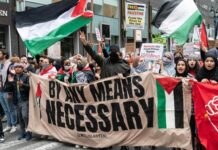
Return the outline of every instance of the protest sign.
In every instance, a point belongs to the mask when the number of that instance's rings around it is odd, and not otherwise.
[[[98,41],[99,41],[103,40],[101,38],[101,34],[98,28],[95,28],[96,33],[96,37]]]
[[[162,44],[150,43],[143,43],[141,47],[140,56],[144,58],[146,59],[144,60],[151,60],[156,61],[154,60],[162,59],[163,51],[164,46]]]
[[[198,52],[200,51],[195,48],[194,47],[194,43],[186,43],[183,47],[183,54],[185,58],[189,58],[187,57],[191,55],[196,56],[196,58],[200,57]]]
[[[130,3],[126,3],[126,28],[129,29],[144,29],[145,19],[145,15],[146,5],[144,4]]]
[[[189,123],[189,119],[191,112],[191,92],[176,79],[156,76],[148,72],[142,74],[123,78],[119,76],[112,77],[94,82],[89,84],[74,84],[70,85],[56,80],[49,80],[41,77],[35,74],[30,74],[30,84],[31,88],[29,100],[29,120],[28,131],[44,135],[48,135],[62,141],[85,146],[98,148],[107,147],[114,145],[137,146],[145,146],[152,145],[156,146],[177,147],[187,149],[191,149],[191,139]]]

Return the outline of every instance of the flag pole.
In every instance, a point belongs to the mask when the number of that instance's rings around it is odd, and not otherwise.
[[[92,36],[93,33],[93,29],[92,31],[93,27],[93,21],[91,21],[90,26],[90,42],[93,43],[93,34]],[[91,10],[93,13],[94,3],[93,5],[93,0],[91,0]]]
[[[151,26],[152,18],[152,11],[151,0],[148,0],[148,42],[151,43],[152,43],[152,30]]]
[[[92,31],[93,27],[93,19],[90,24],[90,44],[93,45],[94,44],[93,39],[93,34],[92,36],[93,32],[93,29]],[[91,63],[92,58],[91,57],[87,52],[87,59],[88,63]],[[93,8],[94,8],[93,0],[91,0],[91,6],[90,4],[91,10],[93,13],[94,14]]]

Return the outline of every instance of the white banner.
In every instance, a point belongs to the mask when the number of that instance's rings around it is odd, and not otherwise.
[[[146,59],[144,60],[154,60],[154,61],[162,58],[163,52],[164,47],[163,44],[149,43],[143,43],[141,47],[140,56],[144,58]]]

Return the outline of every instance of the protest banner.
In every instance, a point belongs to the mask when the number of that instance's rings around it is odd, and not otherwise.
[[[191,92],[182,82],[177,79],[153,75],[149,71],[139,75],[125,77],[116,76],[101,80],[88,84],[74,84],[70,85],[56,80],[51,80],[45,79],[35,74],[31,74],[30,79],[30,86],[31,86],[29,106],[29,120],[28,131],[44,135],[49,135],[61,141],[97,148],[108,147],[113,145],[138,146],[145,146],[152,145],[156,146],[177,147],[191,150],[191,137],[190,133],[189,120],[191,112]]]
[[[131,3],[126,3],[126,28],[129,29],[139,29],[143,30],[144,29],[145,19],[146,6],[145,4]]]
[[[140,56],[144,58],[146,59],[144,60],[150,60],[154,61],[160,59],[162,59],[163,51],[164,46],[162,44],[150,43],[143,43],[141,47]]]
[[[217,150],[218,140],[218,121],[217,123],[218,117],[218,84],[204,83],[198,82],[194,82],[192,88],[193,97],[194,103],[196,126],[197,125],[198,136],[201,142],[207,150]]]

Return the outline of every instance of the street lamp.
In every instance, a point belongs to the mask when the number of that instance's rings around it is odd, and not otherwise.
[[[218,8],[214,9],[216,8],[213,7],[212,6],[210,11],[213,13],[214,24],[214,28],[215,32],[214,40],[216,40],[218,29]]]

